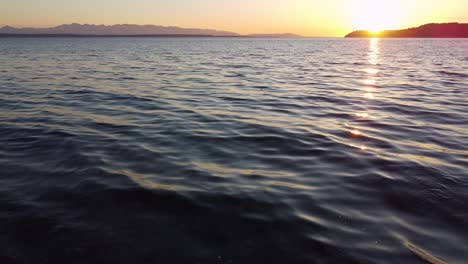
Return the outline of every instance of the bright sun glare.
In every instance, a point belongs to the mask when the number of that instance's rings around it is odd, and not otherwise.
[[[355,6],[356,10],[355,11],[354,25],[355,29],[368,30],[374,33],[378,33],[383,30],[397,28],[401,18],[403,10],[403,1],[399,0],[359,0]]]

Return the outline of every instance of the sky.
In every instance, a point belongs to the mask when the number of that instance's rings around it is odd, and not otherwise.
[[[373,30],[406,28],[433,22],[461,22],[468,23],[468,0],[0,0],[0,27],[7,25],[18,27],[46,27],[72,23],[105,24],[145,24],[216,29],[231,31],[243,34],[260,33],[292,33],[308,36],[342,36],[354,30],[361,29]]]

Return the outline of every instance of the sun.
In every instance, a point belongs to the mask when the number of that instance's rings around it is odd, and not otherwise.
[[[353,13],[354,21],[354,28],[358,30],[368,30],[375,34],[379,33],[383,30],[390,29],[394,29],[398,27],[400,22],[403,10],[403,2],[398,0],[359,0],[353,8],[355,9]]]

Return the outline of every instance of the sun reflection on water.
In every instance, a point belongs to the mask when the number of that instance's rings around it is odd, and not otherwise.
[[[376,84],[376,80],[372,79],[366,79],[368,80],[364,80],[363,83],[366,85],[375,85]]]
[[[354,136],[360,136],[362,134],[359,130],[355,129],[351,131],[351,134]]]
[[[365,112],[361,112],[363,113],[358,113],[354,114],[358,117],[363,118],[368,118],[369,116],[369,114]]]
[[[379,71],[378,69],[372,68],[367,68],[369,69],[365,69],[365,72],[369,74],[374,75],[378,73]]]
[[[369,56],[368,60],[369,64],[374,65],[375,67],[365,69],[366,73],[368,73],[370,76],[365,80],[362,82],[366,85],[364,97],[368,99],[375,99],[375,97],[373,93],[375,91],[375,87],[374,87],[377,83],[376,76],[375,76],[379,71],[379,69],[375,66],[377,66],[379,62],[380,47],[379,46],[380,42],[380,38],[372,38],[370,39],[369,48]]]
[[[363,97],[366,99],[372,100],[376,98],[375,94],[376,90],[377,80],[377,75],[379,72],[378,66],[379,62],[380,46],[380,38],[372,38],[369,43],[368,62],[371,65],[364,69],[364,70],[368,75],[366,79],[361,82],[364,84],[363,91],[364,92]],[[369,110],[366,109],[354,114],[359,121],[366,121],[370,119],[371,115]],[[354,128],[349,132],[351,137],[357,140],[361,137],[363,133],[358,128]],[[352,145],[364,151],[368,151],[369,147],[363,144],[359,145]]]
[[[378,63],[380,51],[379,47],[379,43],[380,39],[378,38],[374,38],[370,39],[370,45],[369,60],[368,60],[370,64],[375,65],[379,64]]]

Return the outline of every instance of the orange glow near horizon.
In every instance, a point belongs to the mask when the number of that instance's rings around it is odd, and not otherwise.
[[[327,1],[311,0],[201,0],[197,1],[177,0],[166,1],[142,0],[83,0],[79,1],[73,0],[23,0],[21,1],[5,1],[0,9],[0,27],[6,25],[21,27],[47,27],[70,23],[93,24],[146,24],[226,30],[243,34],[260,33],[293,33],[305,36],[332,36],[341,37],[354,30],[362,29],[377,32],[384,29],[406,28],[429,23],[455,22],[468,23],[468,0],[331,0]]]

